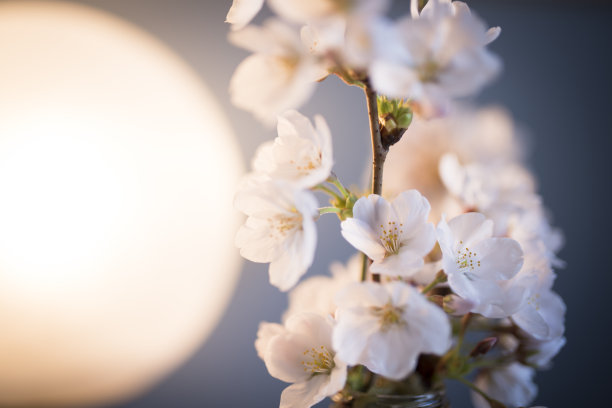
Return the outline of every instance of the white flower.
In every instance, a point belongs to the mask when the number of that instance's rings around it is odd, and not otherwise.
[[[482,21],[473,15],[465,3],[446,0],[430,0],[419,15],[400,20],[397,24],[397,28],[404,53],[395,53],[395,58],[375,60],[371,67],[371,79],[378,92],[391,97],[413,99],[427,106],[431,105],[433,111],[445,111],[449,98],[463,97],[476,93],[497,74],[500,68],[499,60],[485,49],[485,45],[495,39],[499,33],[499,28],[486,29]]]
[[[380,196],[374,194],[358,199],[353,208],[353,217],[346,220],[341,223],[343,237],[356,248],[366,254],[373,262],[370,268],[371,272],[384,274],[392,276],[409,276],[417,271],[424,264],[423,257],[429,253],[435,244],[435,227],[427,219],[430,208],[428,201],[416,190],[409,190],[400,194],[390,203]]]
[[[264,0],[233,0],[233,3],[226,17],[226,22],[232,24],[232,30],[239,30],[245,27],[250,22],[263,6]]]
[[[330,268],[333,276],[314,276],[306,279],[294,288],[289,294],[289,306],[283,317],[283,322],[293,315],[302,312],[306,312],[315,313],[323,316],[334,315],[336,310],[335,297],[340,290],[351,283],[359,282],[362,268],[362,254],[356,254],[349,259],[346,266],[338,262],[331,265]]]
[[[286,183],[271,181],[259,181],[255,175],[245,180],[236,195],[234,204],[237,209],[248,215],[246,222],[238,231],[235,242],[242,256],[254,262],[270,262],[269,271],[270,283],[284,292],[294,286],[312,263],[316,246],[316,231],[313,219],[318,215],[318,203],[312,193],[296,189]]]
[[[265,324],[261,325],[256,345],[258,352],[263,359],[269,372],[273,377],[292,384],[286,388],[281,395],[280,408],[308,408],[327,397],[341,390],[345,384],[347,373],[346,365],[336,357],[331,344],[332,328],[330,321],[318,315],[305,313],[291,317],[286,323],[284,327],[277,325],[270,327]]]
[[[401,282],[382,284],[365,282],[350,285],[337,296],[337,323],[333,335],[333,344],[339,358],[351,365],[362,364],[373,372],[395,380],[403,379],[414,370],[419,354],[424,353],[442,354],[447,351],[451,344],[450,340],[451,328],[446,314],[438,307],[427,299],[413,287]]]
[[[535,370],[517,363],[513,363],[504,367],[487,371],[483,371],[479,374],[474,382],[475,385],[492,398],[511,407],[519,407],[526,406],[537,396],[537,386],[533,383],[532,379],[535,374]],[[472,392],[472,399],[473,403],[476,408],[489,408],[490,406],[482,397],[474,392]]]
[[[301,188],[310,188],[324,181],[329,177],[333,164],[332,144],[330,131],[323,117],[315,116],[316,129],[307,118],[295,110],[291,110],[278,117],[278,124],[277,128],[278,136],[273,142],[264,143],[258,150],[253,161],[254,170],[265,174],[274,179],[281,179],[292,183]]]
[[[531,353],[527,359],[528,363],[533,365],[538,368],[542,369],[548,368],[552,359],[557,355],[566,342],[566,337],[559,337],[551,340],[543,341],[529,341],[526,345],[526,350]]]
[[[566,307],[560,296],[544,286],[537,285],[530,288],[531,292],[524,307],[511,316],[512,320],[525,332],[538,340],[549,340],[561,337],[564,331],[564,320]]]
[[[259,119],[268,124],[273,124],[277,116],[289,109],[296,108],[305,102],[314,90],[315,82],[328,74],[310,54],[295,31],[280,21],[271,19],[267,21],[262,27],[248,26],[239,31],[231,32],[229,38],[234,44],[256,53],[239,63],[230,82],[230,91],[232,103],[241,108],[250,111]]]
[[[524,298],[524,289],[517,286],[507,287],[503,283],[516,275],[523,263],[523,253],[518,242],[508,238],[493,238],[493,222],[486,219],[484,215],[477,213],[466,213],[454,218],[447,223],[443,218],[437,227],[438,239],[443,256],[442,262],[443,268],[447,275],[449,285],[454,292],[464,299],[472,302],[476,305],[472,311],[488,317],[500,318],[506,317],[512,313],[521,305]]]

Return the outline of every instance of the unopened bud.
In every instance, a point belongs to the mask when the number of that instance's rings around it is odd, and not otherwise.
[[[446,312],[452,315],[457,316],[465,315],[466,313],[470,312],[475,305],[474,303],[468,300],[461,298],[456,295],[452,294],[444,297],[444,303],[443,307]]]
[[[439,295],[431,295],[433,296],[429,296],[428,299],[439,306],[443,308],[444,298],[443,296]]]
[[[469,355],[471,357],[475,357],[487,354],[496,344],[498,340],[497,337],[487,337],[479,342],[472,350]]]

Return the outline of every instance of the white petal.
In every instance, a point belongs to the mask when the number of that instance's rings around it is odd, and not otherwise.
[[[470,249],[475,255],[475,259],[480,259],[480,267],[476,267],[475,273],[482,279],[501,280],[506,280],[510,279],[516,275],[520,269],[523,263],[523,252],[519,243],[513,239],[507,238],[489,238],[470,245]]]
[[[456,241],[463,241],[463,246],[471,246],[473,242],[477,242],[492,236],[493,230],[493,222],[489,220],[482,214],[474,212],[469,212],[455,217],[448,222],[449,227],[453,234]]]
[[[386,252],[375,232],[362,220],[354,218],[349,218],[341,223],[341,232],[343,237],[352,245],[357,249],[364,253],[371,259],[375,261],[382,260],[384,257]]]
[[[246,26],[260,10],[263,4],[264,0],[233,0],[233,3],[226,17],[226,22],[232,24],[232,30],[238,30]]]
[[[304,359],[304,351],[310,350],[314,345],[302,336],[293,334],[286,331],[285,333],[272,337],[268,343],[268,347],[264,354],[266,366],[271,376],[286,382],[300,382],[305,381],[312,375],[305,371],[302,362]]]
[[[415,369],[418,355],[423,343],[421,337],[402,327],[398,326],[391,328],[384,332],[378,331],[370,336],[368,344],[368,359],[362,363],[373,372],[395,380],[401,380]]]
[[[264,322],[261,322],[257,333],[257,338],[255,342],[255,346],[258,356],[263,360],[265,360],[265,353],[267,350],[268,345],[271,339],[275,336],[284,332],[284,327],[280,324]]]
[[[280,403],[279,408],[309,408],[324,399],[326,395],[322,392],[329,381],[329,376],[325,375],[319,375],[313,377],[308,380],[291,385],[283,390]]]

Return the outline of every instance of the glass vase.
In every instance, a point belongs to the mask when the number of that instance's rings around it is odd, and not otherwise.
[[[450,408],[443,389],[439,389],[416,395],[371,394],[354,394],[350,396],[338,396],[333,398],[334,403],[330,407],[337,408]]]

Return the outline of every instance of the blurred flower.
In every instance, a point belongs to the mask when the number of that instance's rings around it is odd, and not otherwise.
[[[285,321],[292,315],[302,312],[316,313],[322,316],[334,315],[336,310],[335,297],[340,290],[351,283],[359,282],[362,268],[362,254],[355,254],[349,260],[346,266],[338,262],[333,263],[330,267],[332,276],[314,276],[306,279],[294,288],[289,294],[289,306],[282,319]]]
[[[513,363],[503,367],[485,371],[481,371],[474,382],[476,386],[492,398],[502,403],[512,407],[519,407],[526,406],[534,399],[537,394],[537,386],[533,383],[532,379],[535,374],[535,370],[517,363]],[[490,406],[482,397],[474,392],[472,392],[472,400],[475,408],[489,408]]]
[[[403,18],[397,23],[398,39],[404,51],[393,53],[393,57],[377,59],[371,66],[371,77],[373,85],[378,92],[394,98],[409,98],[418,102],[433,115],[446,111],[451,98],[468,96],[477,92],[497,74],[501,65],[497,58],[488,52],[485,46],[496,38],[501,30],[497,27],[487,30],[483,22],[472,14],[466,4],[458,1],[442,0],[430,0],[420,13],[410,18]]]
[[[226,22],[231,24],[232,30],[239,30],[245,27],[255,16],[263,6],[264,0],[233,0],[232,5],[226,17]]]
[[[326,76],[327,72],[309,52],[302,42],[297,32],[279,20],[271,19],[265,22],[263,27],[251,26],[230,33],[229,38],[232,43],[255,53],[239,64],[230,82],[230,92],[232,103],[241,108],[251,112],[259,119],[268,124],[273,124],[277,116],[289,109],[296,108],[303,104],[312,94],[316,81]]]

